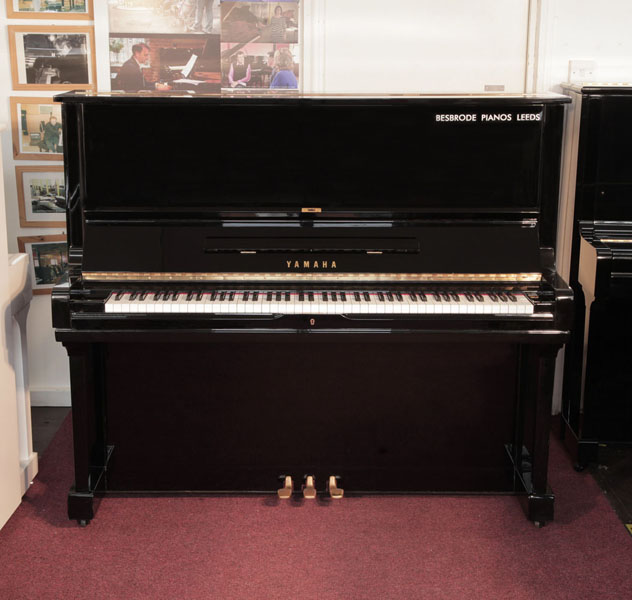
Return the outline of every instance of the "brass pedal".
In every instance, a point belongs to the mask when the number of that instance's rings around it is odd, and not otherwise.
[[[328,488],[329,494],[332,499],[339,499],[343,498],[344,494],[344,490],[337,486],[337,477],[333,475],[329,477]]]
[[[281,499],[287,499],[291,498],[293,491],[293,484],[291,476],[286,476],[284,482],[284,487],[277,490],[278,497]]]
[[[309,475],[310,476],[306,476],[306,480],[303,489],[303,494],[304,498],[308,499],[312,499],[316,498],[317,492],[315,486],[315,481],[313,476]]]

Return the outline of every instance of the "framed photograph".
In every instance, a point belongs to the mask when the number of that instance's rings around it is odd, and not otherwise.
[[[173,33],[220,34],[220,0],[108,0],[109,31],[113,36],[132,33],[138,34],[163,33]]]
[[[67,250],[66,235],[34,236],[18,237],[19,251],[29,254],[31,258],[30,263],[34,294],[47,294],[62,277],[67,270],[68,254]]]
[[[219,93],[221,77],[220,70],[220,36],[216,34],[146,34],[142,37],[130,36],[115,36],[111,34],[109,38],[111,90],[132,93],[161,89],[207,93]]]
[[[298,90],[300,78],[299,59],[299,45],[266,43],[253,43],[221,42],[221,62],[222,88],[234,91],[244,89],[267,89],[277,92],[281,90]]]
[[[62,19],[93,20],[93,11],[92,0],[6,0],[7,4],[7,18]]]
[[[42,26],[8,25],[13,89],[20,90],[96,90],[96,67],[94,39],[94,31],[92,27],[74,26]]]
[[[225,1],[221,3],[221,34],[223,42],[297,44],[299,40],[299,2],[259,2]]]
[[[18,193],[20,227],[65,227],[66,223],[65,218],[66,206],[64,172],[62,166],[16,166],[16,178]]]
[[[11,97],[10,102],[13,148],[14,159],[29,160],[63,161],[63,139],[61,123],[61,104],[53,102],[53,98],[31,97]]]

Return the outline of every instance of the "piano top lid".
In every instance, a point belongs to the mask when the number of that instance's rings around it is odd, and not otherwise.
[[[555,104],[569,103],[570,99],[566,95],[549,92],[540,94],[511,94],[495,92],[481,93],[412,94],[398,93],[385,94],[373,93],[322,93],[314,94],[297,92],[293,90],[282,91],[276,90],[269,92],[263,90],[254,94],[250,91],[244,92],[201,93],[197,92],[165,92],[151,91],[135,93],[112,92],[73,91],[55,95],[54,100],[58,102],[71,103],[107,103],[113,100],[117,102],[137,102],[141,99],[150,102],[162,102],[166,100],[191,101],[213,104],[243,104],[263,99],[268,103],[300,102],[317,103],[326,100],[354,103],[379,103],[383,102],[409,104],[422,104],[461,105],[479,101],[510,105]]]
[[[563,91],[572,92],[583,94],[595,94],[593,93],[605,94],[632,95],[632,82],[586,82],[576,83],[566,82],[561,84]]]

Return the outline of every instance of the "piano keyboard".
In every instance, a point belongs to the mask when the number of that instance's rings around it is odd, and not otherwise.
[[[201,313],[247,315],[278,314],[415,314],[520,315],[534,314],[534,305],[523,293],[499,292],[458,292],[340,291],[326,291],[228,290],[211,292],[137,291],[118,291],[111,294],[105,304],[105,313]]]

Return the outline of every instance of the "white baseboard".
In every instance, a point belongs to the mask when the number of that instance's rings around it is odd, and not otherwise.
[[[56,407],[65,406],[71,406],[71,402],[70,389],[35,389],[31,388],[30,391],[31,406],[52,406]]]

